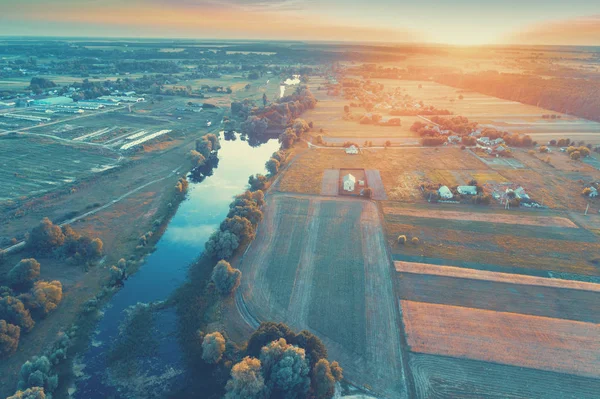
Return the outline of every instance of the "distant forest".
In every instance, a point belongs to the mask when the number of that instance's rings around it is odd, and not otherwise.
[[[436,76],[436,82],[462,89],[475,91],[488,95],[532,105],[600,122],[600,82],[581,79],[556,78],[546,79],[532,75],[508,74],[489,71],[475,74],[463,74],[455,73]]]

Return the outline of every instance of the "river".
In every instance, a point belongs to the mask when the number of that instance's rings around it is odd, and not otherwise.
[[[219,162],[213,173],[200,183],[190,183],[186,200],[182,202],[156,246],[155,251],[147,257],[145,264],[135,274],[125,281],[125,285],[113,296],[105,308],[88,348],[78,361],[83,370],[84,376],[77,379],[75,397],[80,399],[119,398],[131,397],[132,393],[116,388],[107,382],[107,353],[119,334],[119,328],[126,316],[126,310],[137,303],[147,303],[165,300],[186,280],[188,267],[203,251],[205,242],[226,216],[233,197],[246,189],[249,175],[257,173],[265,173],[265,163],[279,147],[277,140],[271,140],[257,147],[251,147],[236,134],[234,141],[226,141],[220,133],[221,147],[218,153]],[[146,378],[128,382],[128,389],[138,384],[149,386],[182,374],[181,352],[175,336],[176,322],[174,310],[160,311],[154,324],[160,327],[158,353],[149,362]]]

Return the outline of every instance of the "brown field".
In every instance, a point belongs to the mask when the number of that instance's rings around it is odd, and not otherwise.
[[[264,220],[259,227],[257,237],[238,265],[244,276],[239,292],[248,311],[258,320],[282,321],[298,330],[309,329],[320,337],[328,348],[329,358],[338,360],[344,369],[345,377],[357,385],[367,385],[386,398],[405,398],[406,394],[394,294],[389,261],[377,208],[373,202],[353,199],[272,194],[268,196]]]
[[[401,301],[408,343],[413,352],[450,356],[518,366],[598,378],[600,374],[600,342],[597,338],[600,331],[598,324],[508,313],[444,305],[422,303],[410,301]]]
[[[473,212],[442,210],[418,208],[398,207],[384,207],[383,209],[385,214],[410,216],[428,218],[437,218],[449,220],[457,220],[489,222],[517,225],[546,226],[551,226],[573,228],[578,228],[578,226],[570,220],[563,217],[541,216],[531,216],[510,214],[494,213],[485,212],[485,208],[483,208],[484,212]]]
[[[311,149],[299,155],[290,166],[282,177],[279,188],[282,191],[316,194],[320,193],[323,174],[326,169],[360,168],[378,170],[388,198],[394,200],[402,200],[422,198],[416,195],[418,185],[422,179],[417,178],[421,173],[436,170],[478,170],[485,169],[484,165],[469,153],[456,148],[429,149],[417,148],[397,148],[385,150],[370,149],[364,149],[357,155],[348,155],[341,149]],[[430,161],[435,158],[435,162]]]

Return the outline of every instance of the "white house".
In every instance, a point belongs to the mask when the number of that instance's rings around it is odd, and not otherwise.
[[[465,195],[477,195],[477,187],[475,186],[458,186],[457,189],[458,193]]]
[[[348,174],[343,177],[343,189],[346,191],[354,191],[355,187],[356,179],[352,174]]]
[[[442,199],[450,199],[454,196],[453,195],[450,189],[446,186],[443,186],[439,188],[438,192],[439,194]]]
[[[356,146],[352,145],[345,149],[345,152],[348,154],[358,154],[358,148]]]

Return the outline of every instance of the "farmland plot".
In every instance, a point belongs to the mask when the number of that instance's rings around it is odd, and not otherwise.
[[[296,329],[309,329],[318,335],[328,347],[330,358],[340,361],[347,378],[356,384],[367,384],[385,397],[394,398],[406,397],[394,293],[383,233],[376,205],[369,201],[321,197],[297,197],[281,194],[269,195],[264,219],[259,227],[257,236],[240,264],[243,275],[240,291],[248,310],[259,320],[283,321]]]
[[[119,156],[114,152],[103,148],[80,145],[66,145],[58,141],[46,138],[19,137],[15,138],[0,138],[0,188],[0,201],[38,194],[52,190],[86,176],[112,167],[117,163]]]
[[[432,399],[460,398],[467,399],[503,399],[507,398],[518,399],[589,399],[596,398],[600,389],[600,379],[583,377],[552,372],[479,361],[416,353],[410,353],[409,358],[409,363],[415,382],[416,397]]]
[[[401,301],[405,327],[407,332],[407,340],[412,352],[433,354],[478,360],[597,378],[600,377],[600,342],[597,338],[600,332],[599,324],[470,308],[409,301]]]

